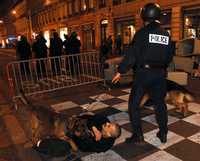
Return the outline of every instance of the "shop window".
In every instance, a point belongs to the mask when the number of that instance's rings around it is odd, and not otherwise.
[[[78,0],[74,0],[74,11],[75,13],[79,13],[80,9],[80,1]]]
[[[87,5],[86,0],[81,0],[81,11],[86,11],[87,7]]]
[[[106,19],[104,20],[102,20],[101,23],[101,43],[106,41],[106,39],[108,36],[108,20]]]
[[[123,47],[126,47],[131,43],[136,31],[134,24],[134,20],[132,19],[129,19],[125,20],[119,20],[115,22],[115,39],[119,34],[121,37]]]
[[[90,24],[88,25],[84,25],[83,28],[83,43],[84,41],[83,48],[85,50],[90,50],[95,48],[95,33],[93,27],[94,26]]]
[[[106,7],[106,0],[99,0],[99,8],[102,8]]]
[[[88,4],[90,9],[93,9],[94,7],[94,0],[88,0]]]
[[[113,5],[117,5],[121,4],[121,0],[113,0]]]
[[[68,5],[68,14],[71,15],[72,15],[72,2],[69,2]]]
[[[200,20],[199,22],[200,16],[200,8],[196,8],[198,9],[193,9],[184,11],[184,20],[183,22],[184,32],[183,34],[184,38],[196,38],[200,39]]]

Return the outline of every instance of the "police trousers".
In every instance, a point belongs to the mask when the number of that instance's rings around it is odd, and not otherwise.
[[[162,69],[148,69],[142,68],[137,71],[135,75],[135,81],[133,82],[133,86],[129,97],[129,101],[128,110],[131,123],[133,131],[133,135],[137,136],[141,136],[143,135],[141,123],[141,117],[140,113],[141,107],[139,107],[140,103],[140,102],[142,98],[146,92],[149,94],[151,99],[152,99],[154,106],[156,118],[160,131],[160,133],[165,134],[167,134],[168,129],[167,127],[168,117],[167,112],[167,108],[164,100],[166,93],[166,71]]]

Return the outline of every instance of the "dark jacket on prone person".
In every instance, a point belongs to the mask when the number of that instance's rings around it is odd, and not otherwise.
[[[75,135],[73,135],[71,136],[73,140],[81,151],[86,152],[104,152],[111,148],[113,146],[115,139],[111,138],[103,138],[99,141],[96,141],[94,136],[90,135],[89,137],[79,137]],[[102,129],[102,125],[107,122],[110,122],[107,117],[100,115],[93,115],[93,116],[88,115],[86,116],[82,116],[84,120],[86,117],[87,121],[87,126],[89,130],[92,130],[92,126],[95,126],[100,132]]]

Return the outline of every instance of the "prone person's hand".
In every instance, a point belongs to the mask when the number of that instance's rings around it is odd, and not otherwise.
[[[94,126],[93,125],[92,130],[94,134],[95,138],[96,141],[100,141],[102,137],[102,135],[100,131]]]
[[[120,78],[121,80],[121,75],[118,71],[113,78],[112,81],[112,83],[117,84],[115,83],[119,82]]]

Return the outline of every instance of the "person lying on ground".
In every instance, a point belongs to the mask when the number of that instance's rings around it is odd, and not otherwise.
[[[74,142],[77,145],[78,149],[84,152],[104,152],[111,148],[113,145],[115,141],[121,134],[121,129],[119,125],[115,123],[111,123],[108,118],[102,115],[98,114],[89,114],[88,113],[78,116],[72,117],[70,121],[73,125],[71,126],[69,122],[67,129],[68,133],[66,135],[70,137]]]

